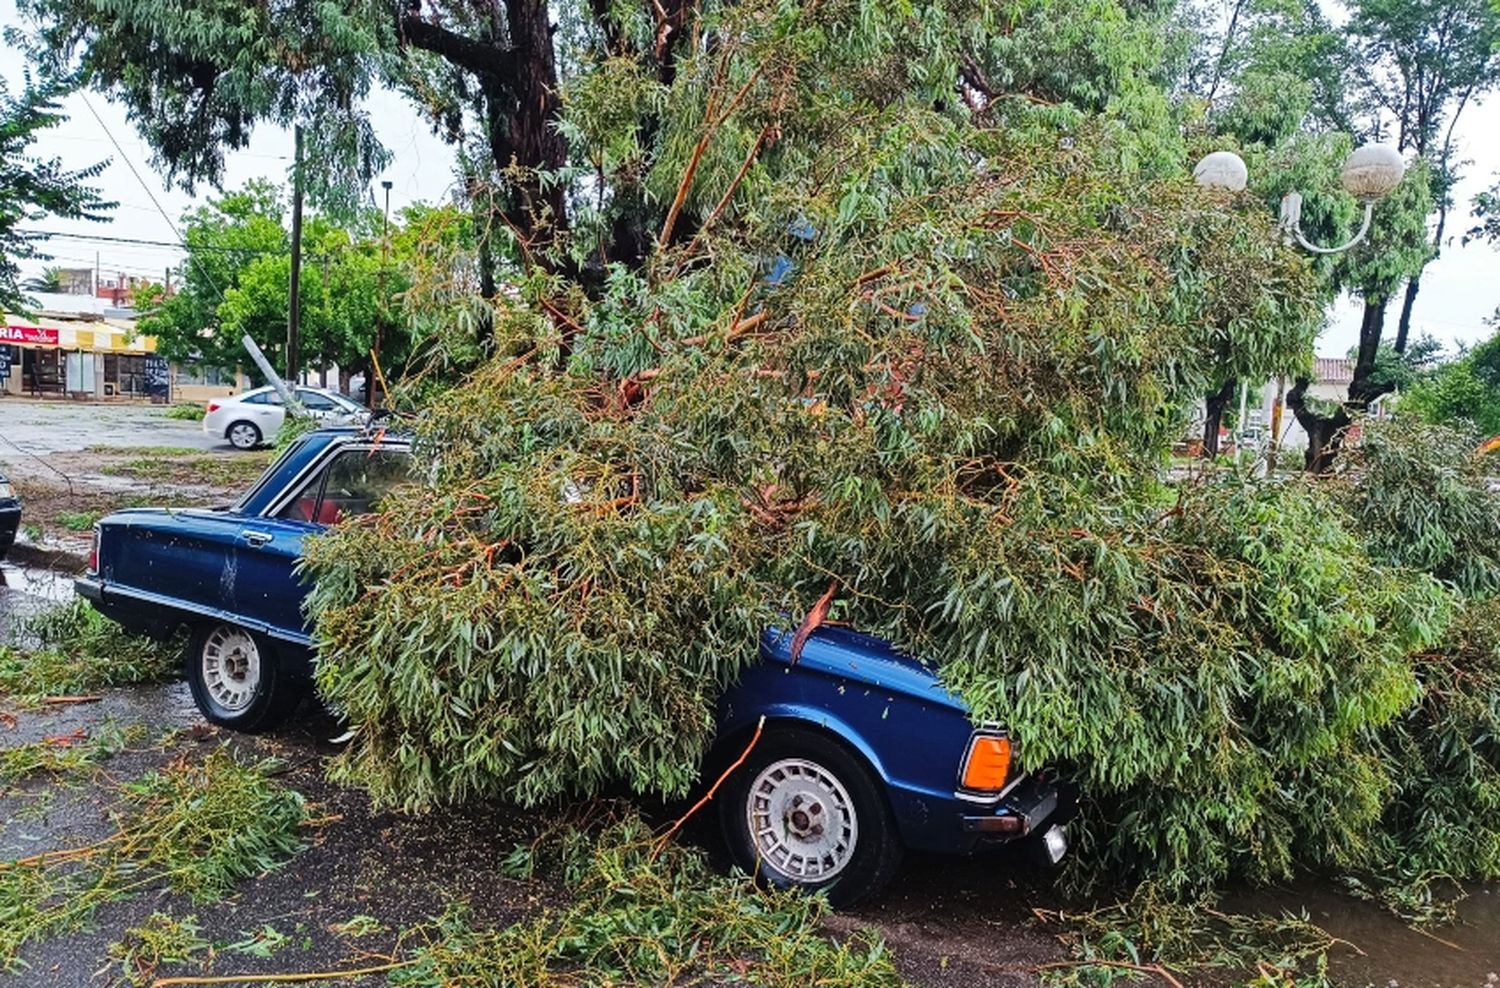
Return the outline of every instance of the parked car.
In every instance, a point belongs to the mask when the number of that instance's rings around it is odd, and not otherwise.
[[[273,438],[283,423],[286,413],[281,395],[274,387],[264,386],[233,397],[210,400],[202,424],[205,434],[223,438],[239,449],[253,449]],[[301,386],[295,389],[296,397],[313,418],[330,425],[364,422],[367,412],[362,406],[347,397],[325,389]]]
[[[880,640],[843,627],[826,626],[814,632],[793,664],[788,629],[767,629],[760,638],[761,662],[745,671],[719,701],[716,742],[706,779],[744,752],[763,716],[764,732],[716,797],[723,831],[737,864],[777,885],[828,891],[835,901],[853,901],[878,891],[893,876],[904,849],[959,853],[1029,837],[1035,850],[1054,864],[1067,850],[1058,783],[1047,773],[1025,774],[1015,766],[1015,741],[998,725],[972,723],[965,706],[941,685],[931,668]],[[136,630],[164,637],[184,625],[192,632],[184,667],[196,705],[210,722],[241,731],[264,731],[285,718],[310,691],[311,641],[301,608],[306,588],[295,571],[304,540],[343,518],[370,511],[386,491],[408,479],[410,454],[405,442],[346,428],[314,431],[295,442],[233,507],[218,510],[134,509],[111,514],[97,524],[88,571],[75,586],[99,611]]]
[[[12,486],[4,475],[0,473],[0,559],[4,559],[14,542],[20,524],[21,512],[21,503]]]

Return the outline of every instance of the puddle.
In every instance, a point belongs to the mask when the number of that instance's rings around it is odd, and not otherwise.
[[[38,568],[5,563],[0,565],[0,589],[17,594],[36,597],[49,602],[64,602],[72,598],[74,574],[64,571]]]
[[[1307,914],[1309,920],[1354,945],[1363,955],[1340,945],[1329,950],[1334,980],[1341,984],[1365,984],[1406,988],[1494,988],[1500,969],[1500,883],[1474,883],[1466,886],[1469,896],[1458,905],[1458,923],[1418,932],[1375,904],[1358,900],[1327,884],[1308,880],[1287,887],[1235,894],[1225,900],[1224,906],[1240,912]]]

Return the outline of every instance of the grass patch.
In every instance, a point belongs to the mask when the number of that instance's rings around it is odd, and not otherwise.
[[[202,902],[221,898],[239,882],[278,866],[301,847],[299,830],[306,816],[303,798],[270,777],[280,768],[274,762],[244,763],[223,746],[197,762],[184,757],[121,787],[120,798],[110,814],[116,829],[111,836],[93,844],[0,863],[0,968],[13,968],[24,943],[85,925],[101,904],[152,888],[168,887]]]
[[[85,512],[61,512],[55,516],[56,522],[62,527],[73,532],[82,532],[90,530],[102,515],[96,512],[87,511]]]
[[[170,642],[164,643],[129,634],[119,625],[94,611],[86,602],[78,598],[37,615],[23,625],[22,636],[28,647],[0,646],[0,696],[29,704],[50,696],[76,695],[108,687],[170,679],[175,675],[180,649]]]
[[[178,453],[165,452],[139,456],[99,466],[100,472],[156,483],[224,488],[245,486],[259,476],[270,462],[272,451],[252,451],[228,455],[205,453],[194,449]]]
[[[141,457],[150,456],[180,457],[201,455],[204,451],[193,447],[157,445],[125,446],[94,445],[86,448],[85,452],[108,455]]]
[[[1185,978],[1194,983],[1231,983],[1272,988],[1322,988],[1333,984],[1328,973],[1328,950],[1342,942],[1302,916],[1287,914],[1276,916],[1232,914],[1218,910],[1211,897],[1193,902],[1171,897],[1149,881],[1137,887],[1129,900],[1086,913],[1042,913],[1065,927],[1062,938],[1069,945],[1076,960],[1042,966],[1039,971],[1046,986],[1089,986],[1128,982],[1153,974],[1163,980]]]
[[[187,421],[200,421],[206,416],[206,407],[198,404],[179,403],[173,405],[162,413],[162,416],[169,419]]]

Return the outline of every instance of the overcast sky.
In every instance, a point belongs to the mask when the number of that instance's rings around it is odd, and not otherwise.
[[[23,263],[27,275],[49,265],[92,267],[97,262],[105,273],[123,272],[160,278],[183,254],[173,247],[107,242],[98,237],[176,242],[172,226],[186,209],[213,190],[199,187],[196,197],[166,186],[150,165],[149,151],[119,109],[97,94],[73,95],[63,103],[69,120],[43,133],[34,148],[39,156],[60,158],[66,167],[79,168],[110,159],[98,182],[107,196],[120,204],[105,224],[49,219],[30,226],[93,239],[53,238],[48,248],[53,261]],[[1474,224],[1468,211],[1474,195],[1491,184],[1500,168],[1500,95],[1491,95],[1487,101],[1467,108],[1455,135],[1461,156],[1470,160],[1455,191],[1456,209],[1447,226],[1452,237],[1439,259],[1426,267],[1413,321],[1415,333],[1429,333],[1451,349],[1489,335],[1483,322],[1500,307],[1500,251],[1483,244],[1461,245],[1461,233]],[[397,95],[380,91],[372,99],[372,117],[378,135],[393,154],[393,165],[371,185],[371,198],[379,205],[379,179],[392,180],[391,210],[415,201],[444,199],[451,191],[454,179],[452,151],[433,135],[411,105]],[[226,187],[233,188],[256,176],[286,181],[292,153],[292,136],[285,130],[264,125],[256,129],[249,149],[227,157]],[[1320,356],[1344,356],[1358,339],[1359,308],[1347,299],[1331,311],[1329,326],[1317,344]],[[0,70],[15,94],[22,82],[26,59],[0,41]],[[0,25],[17,23],[14,0],[0,0]],[[89,104],[103,117],[104,128],[90,115]],[[110,135],[120,143],[120,152],[111,144]]]

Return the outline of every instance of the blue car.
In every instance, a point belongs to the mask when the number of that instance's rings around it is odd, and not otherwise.
[[[929,668],[882,641],[839,626],[823,626],[808,639],[797,662],[791,662],[789,631],[771,628],[761,636],[759,661],[720,700],[715,749],[703,773],[707,782],[748,751],[715,796],[726,842],[738,865],[772,885],[826,891],[835,902],[848,903],[873,895],[891,879],[906,848],[957,854],[1025,838],[1051,863],[1067,849],[1058,784],[1047,773],[1025,774],[1015,766],[1016,742],[998,725],[973,724],[963,704],[943,688]],[[216,510],[130,509],[98,522],[89,569],[75,586],[102,613],[139,632],[166,637],[185,625],[191,635],[184,668],[195,701],[207,720],[231,729],[262,732],[281,722],[311,691],[312,648],[301,610],[305,589],[295,572],[303,539],[344,518],[370,511],[386,491],[410,478],[408,444],[343,427],[310,433],[287,450],[234,506]]]

